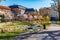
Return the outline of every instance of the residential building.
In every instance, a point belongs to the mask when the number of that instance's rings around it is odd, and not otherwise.
[[[55,2],[51,4],[52,14],[51,16],[53,20],[58,20],[59,18],[58,6],[58,1],[60,1],[60,0],[51,0]]]
[[[25,12],[26,7],[19,5],[14,5],[16,4],[10,6],[8,7],[12,9],[11,10],[14,14],[16,16],[22,14],[26,13]]]
[[[25,12],[26,7],[19,5],[14,5],[16,4],[9,6],[10,9],[11,7],[11,11],[12,11],[14,15],[14,19],[15,19],[19,20],[22,19]]]
[[[5,6],[0,6],[0,15],[4,15],[4,19],[9,20],[13,19],[13,15],[10,8]]]
[[[28,14],[30,19],[31,15],[33,17],[35,14],[35,18],[38,13],[38,11],[32,8],[27,8],[23,6],[19,5],[12,5],[8,7],[12,8],[11,9],[11,10],[13,13],[15,17],[15,19],[21,20],[21,19],[25,20],[28,19]],[[29,16],[29,14],[30,14],[30,15]]]

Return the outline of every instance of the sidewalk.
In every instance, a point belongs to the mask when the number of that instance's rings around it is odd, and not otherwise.
[[[42,32],[38,33],[37,33],[30,35],[31,36],[24,39],[21,40],[60,40],[60,26],[56,24],[51,24],[49,28],[46,30]],[[19,35],[16,39],[16,40],[20,40],[21,35],[20,37]]]
[[[53,31],[60,30],[60,25],[55,24],[51,24],[49,28],[48,27],[47,31]]]

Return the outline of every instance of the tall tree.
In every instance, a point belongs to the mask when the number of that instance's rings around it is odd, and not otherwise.
[[[59,18],[59,22],[60,20],[60,1],[58,0],[58,6]]]

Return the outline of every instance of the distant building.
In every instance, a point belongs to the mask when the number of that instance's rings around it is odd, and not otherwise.
[[[0,6],[0,15],[4,15],[5,18],[3,18],[9,20],[13,19],[13,15],[10,8],[5,6]]]
[[[8,7],[12,9],[11,10],[14,14],[16,16],[22,14],[26,13],[25,12],[25,9],[26,7],[19,5],[12,5]]]
[[[11,12],[12,11],[14,15],[14,19],[23,20],[29,19],[29,17],[31,21],[31,18],[35,17],[35,19],[37,14],[38,16],[38,11],[32,8],[27,8],[23,6],[19,5],[12,5],[8,7],[11,8]],[[35,16],[34,17],[34,15],[35,15]]]
[[[30,19],[34,19],[32,18],[36,19],[38,18],[38,11],[35,9],[31,8],[27,8],[25,12],[26,14],[30,15],[29,17]],[[31,17],[31,18],[30,18],[30,17]]]
[[[35,9],[31,8],[27,8],[25,11],[26,14],[30,14],[29,13],[32,15],[37,15],[38,13],[39,12]]]
[[[25,12],[26,7],[19,5],[12,5],[8,7],[11,8],[11,12],[12,11],[14,15],[14,19],[18,19],[18,20],[24,17],[23,16],[23,15]]]
[[[58,20],[59,18],[58,7],[58,1],[60,0],[51,0],[55,2],[51,4],[52,14],[51,16],[53,20]]]
[[[35,10],[32,8],[27,8],[25,11],[26,14],[30,14],[28,13],[32,14]]]
[[[43,15],[45,15],[50,17],[52,13],[52,11],[50,7],[48,8],[43,8],[39,9],[39,15],[45,16]]]

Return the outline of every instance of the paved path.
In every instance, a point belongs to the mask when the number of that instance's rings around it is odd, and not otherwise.
[[[38,32],[31,35],[25,39],[21,39],[22,40],[60,40],[60,26],[55,24],[51,24],[49,28],[48,29],[43,31],[44,32]],[[20,40],[20,39],[18,36],[16,40]]]
[[[45,31],[53,31],[60,30],[60,25],[55,24],[51,24],[50,27]]]

